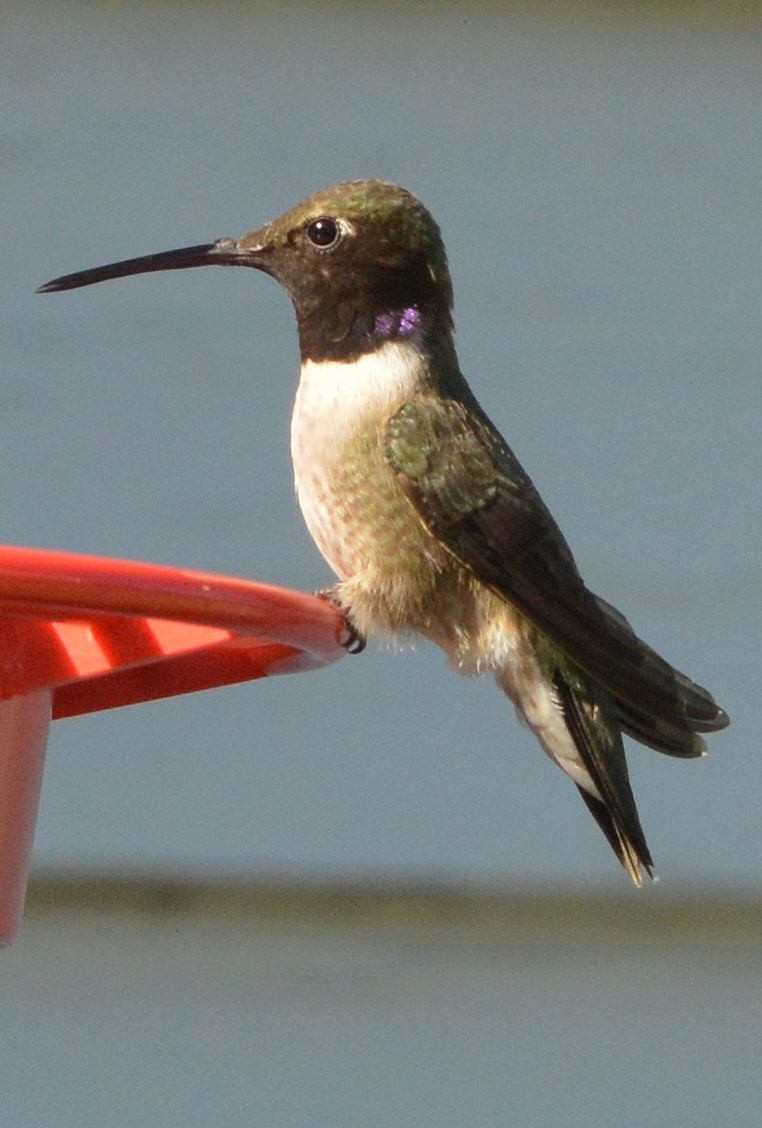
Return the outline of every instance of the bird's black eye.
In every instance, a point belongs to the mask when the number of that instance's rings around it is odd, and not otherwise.
[[[318,248],[326,249],[336,244],[340,237],[340,229],[335,220],[329,217],[321,217],[314,220],[307,226],[306,233],[311,243]]]

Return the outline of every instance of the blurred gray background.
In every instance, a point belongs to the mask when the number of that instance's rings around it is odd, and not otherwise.
[[[630,770],[661,884],[632,894],[581,802],[491,684],[456,678],[437,651],[367,652],[323,670],[55,724],[36,839],[35,872],[72,897],[42,897],[15,951],[0,956],[10,1043],[0,1065],[14,1125],[239,1125],[674,1124],[753,1124],[762,1092],[749,1046],[762,1035],[759,971],[760,823],[760,463],[762,12],[753,3],[111,4],[0,3],[0,133],[4,227],[2,287],[2,541],[213,569],[310,590],[331,580],[296,510],[288,451],[288,421],[299,361],[291,309],[276,285],[250,271],[202,271],[148,276],[43,298],[33,288],[56,274],[255,228],[321,185],[367,175],[401,182],[422,197],[441,225],[451,257],[461,364],[483,404],[525,464],[566,533],[589,585],[621,608],[650,643],[714,692],[734,720],[703,762],[685,763],[633,748]],[[560,909],[556,926],[526,908],[520,940],[454,942],[446,927],[407,938],[421,960],[392,992],[379,967],[398,967],[395,944],[344,921],[361,953],[338,959],[332,927],[318,928],[297,896],[282,945],[257,907],[234,943],[225,909],[145,922],[129,897],[113,894],[111,916],[81,914],[83,874],[174,882],[299,887],[414,890],[433,884],[456,897],[520,889],[535,909],[562,887],[580,909]],[[653,943],[646,951],[580,927],[589,899],[624,897]],[[701,932],[719,899],[737,906],[743,941],[730,916],[721,946]],[[699,906],[679,941],[664,907],[688,892]],[[716,1075],[677,1041],[717,1023],[694,1053],[721,1056]],[[412,1015],[394,1008],[419,979],[433,992]],[[627,1085],[596,1087],[599,1059],[616,1075],[627,1057]],[[533,1061],[537,1084],[504,1089]],[[557,1069],[580,1033],[591,1049]],[[192,1101],[185,1083],[204,1063],[209,1069]],[[526,977],[500,973],[504,958],[526,968]],[[711,985],[719,951],[728,985]],[[66,1063],[54,1066],[58,1036],[66,1040]],[[481,1071],[469,1059],[489,1045]],[[443,1076],[459,1096],[445,1100]]]

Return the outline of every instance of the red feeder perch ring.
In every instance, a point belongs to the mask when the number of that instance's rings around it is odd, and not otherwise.
[[[0,545],[0,945],[10,944],[19,932],[50,720],[268,676],[316,668],[344,656],[338,640],[343,627],[341,616],[329,603],[299,592],[225,576],[170,567]]]

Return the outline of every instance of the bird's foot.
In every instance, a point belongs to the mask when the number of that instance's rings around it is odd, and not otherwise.
[[[342,604],[337,588],[318,589],[315,593],[316,597],[330,604],[341,613],[344,621],[344,629],[343,636],[339,638],[339,644],[350,654],[360,654],[366,647],[367,639],[355,626]]]

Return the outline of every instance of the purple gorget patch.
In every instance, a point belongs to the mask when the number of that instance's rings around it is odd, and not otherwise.
[[[421,313],[417,307],[409,307],[399,311],[380,314],[376,316],[373,329],[373,335],[387,339],[395,337],[407,337],[414,333],[421,323]]]

